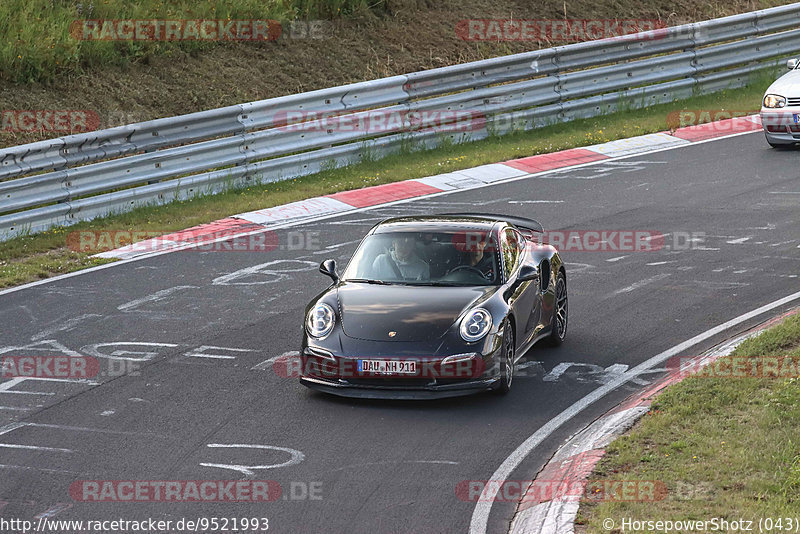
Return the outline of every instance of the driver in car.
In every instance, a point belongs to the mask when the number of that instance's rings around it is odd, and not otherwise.
[[[487,252],[486,247],[488,237],[482,239],[478,239],[471,243],[466,253],[465,264],[468,266],[478,270],[488,280],[494,280],[495,276],[495,271],[496,265],[494,256],[491,251]]]
[[[410,280],[430,280],[430,269],[428,264],[417,255],[416,248],[416,240],[411,236],[398,236],[392,240],[392,249],[389,254],[381,254],[375,258],[372,267],[374,275],[378,278],[391,280],[398,278],[394,266],[396,266],[403,279]]]

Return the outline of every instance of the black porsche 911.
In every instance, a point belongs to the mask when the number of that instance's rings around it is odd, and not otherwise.
[[[332,285],[312,300],[306,309],[301,358],[300,382],[311,388],[336,395],[371,398],[442,398],[489,390],[507,394],[512,384],[515,362],[539,339],[558,346],[566,337],[568,304],[565,266],[556,249],[538,240],[544,230],[537,221],[517,217],[477,214],[448,214],[387,219],[373,227],[362,241],[342,275],[337,274],[335,260],[325,260],[319,270],[333,279]]]

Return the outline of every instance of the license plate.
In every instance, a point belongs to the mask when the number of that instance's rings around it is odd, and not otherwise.
[[[793,117],[794,123],[800,123],[800,114],[793,114]]]
[[[362,373],[387,374],[415,374],[417,370],[415,361],[401,360],[384,360],[358,359],[358,371]]]

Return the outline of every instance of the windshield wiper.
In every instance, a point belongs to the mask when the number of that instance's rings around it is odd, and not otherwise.
[[[381,280],[370,279],[360,278],[348,278],[343,281],[350,282],[365,283],[379,285],[394,285],[394,283]]]
[[[409,281],[399,281],[393,282],[381,280],[361,278],[349,278],[344,280],[345,282],[349,282],[373,284],[378,285],[397,285],[435,287],[435,286],[444,287],[468,287],[473,284],[467,284],[443,281],[436,281],[420,282],[408,280]]]
[[[452,287],[467,287],[468,284],[459,283],[442,281],[431,281],[429,282],[415,282],[409,283],[406,285],[419,286],[429,286]]]

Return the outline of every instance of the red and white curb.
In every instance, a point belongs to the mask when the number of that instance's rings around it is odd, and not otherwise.
[[[635,424],[648,411],[655,397],[667,387],[680,381],[686,376],[680,369],[675,369],[664,377],[628,399],[602,416],[563,444],[533,480],[519,504],[510,529],[511,534],[575,534],[575,522],[581,499],[585,492],[593,469],[605,453],[605,447]],[[715,347],[702,355],[687,361],[693,372],[721,357],[731,354],[735,348],[745,340],[758,334],[798,310],[791,310]],[[546,494],[542,495],[542,488],[547,488]]]
[[[302,222],[307,219],[382,205],[392,202],[449,191],[480,187],[497,182],[647,152],[678,147],[705,140],[758,130],[761,130],[760,117],[755,115],[723,120],[696,126],[683,127],[673,131],[645,135],[584,147],[543,154],[431,176],[341,192],[241,214],[105,252],[95,255],[104,258],[129,259],[208,243],[226,237],[235,237],[277,224]]]

